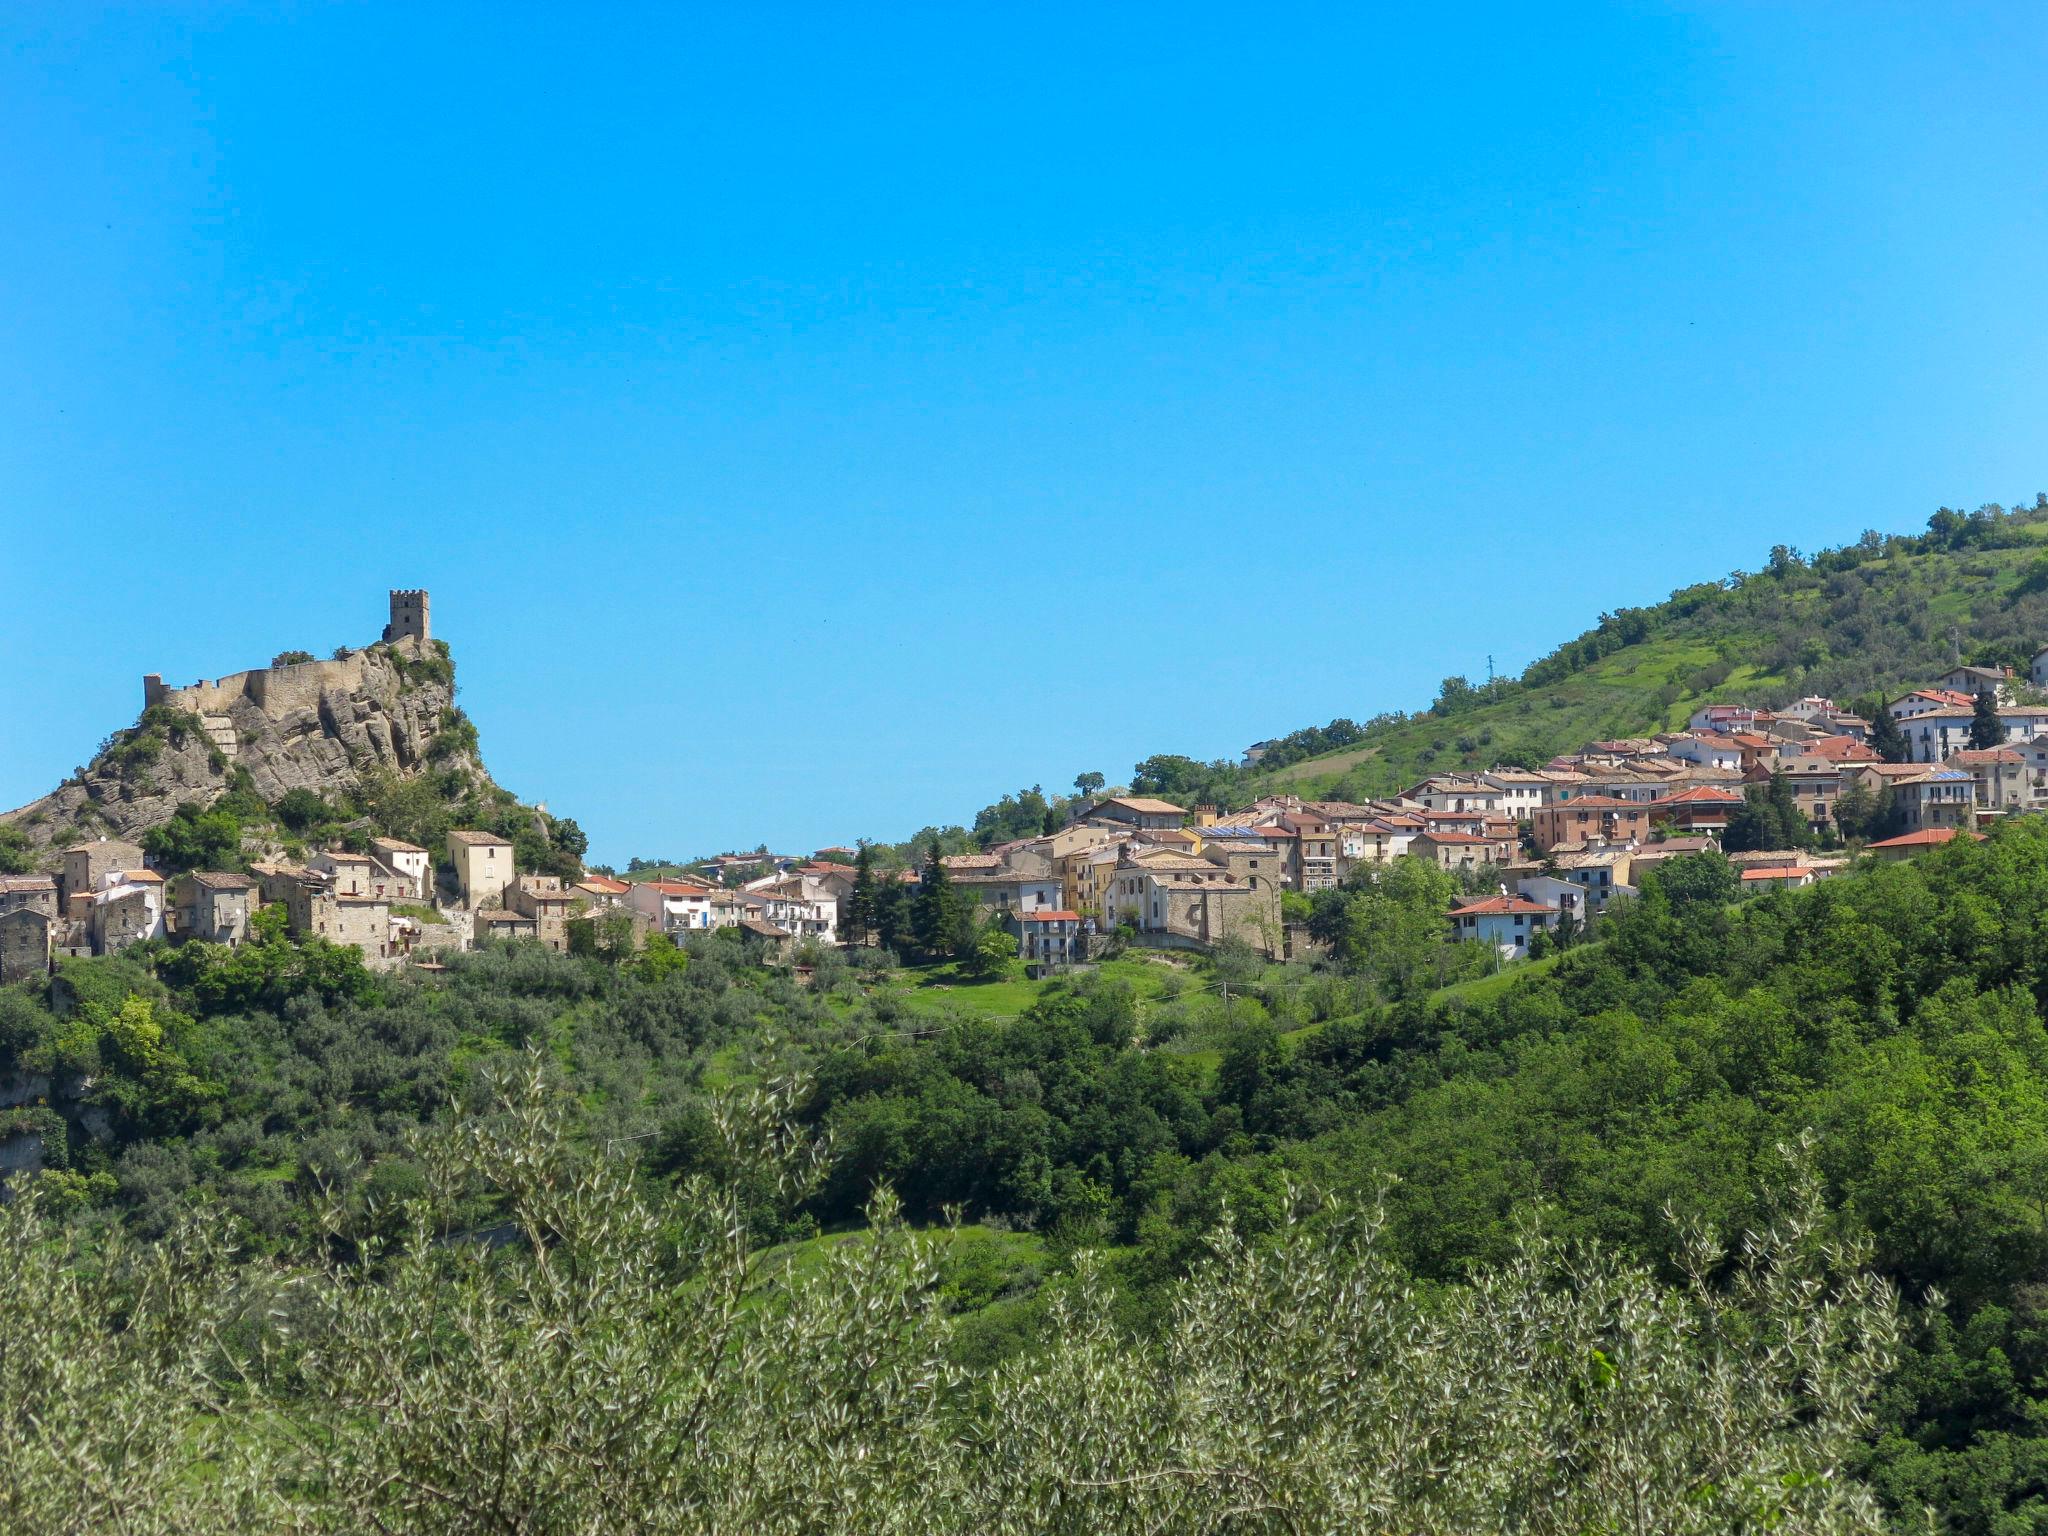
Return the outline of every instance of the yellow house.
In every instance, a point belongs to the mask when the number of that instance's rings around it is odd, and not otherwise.
[[[498,895],[512,883],[514,876],[513,847],[508,841],[493,834],[472,830],[454,830],[447,837],[448,856],[456,871],[464,907],[474,909]]]

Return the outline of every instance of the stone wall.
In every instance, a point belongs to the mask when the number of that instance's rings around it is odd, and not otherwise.
[[[0,984],[28,981],[47,976],[49,967],[51,922],[41,913],[27,907],[0,914]]]

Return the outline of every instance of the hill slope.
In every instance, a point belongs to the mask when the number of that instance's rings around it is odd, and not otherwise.
[[[1701,703],[1738,700],[1766,707],[1814,692],[1843,701],[1920,684],[1961,661],[2002,661],[2025,670],[2033,653],[2048,641],[2048,496],[2027,510],[1936,513],[1927,534],[1913,537],[1866,535],[1859,543],[1805,558],[1781,546],[1765,569],[1682,589],[1660,604],[1601,615],[1600,623],[1512,678],[1474,687],[1462,678],[1447,679],[1430,709],[1336,732],[1349,739],[1337,750],[1297,756],[1286,743],[1254,769],[1161,756],[1138,765],[1135,789],[1231,804],[1272,792],[1360,800],[1398,790],[1430,772],[1542,761],[1595,740],[1677,728]]]

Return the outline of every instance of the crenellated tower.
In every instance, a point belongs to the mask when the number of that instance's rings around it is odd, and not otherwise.
[[[391,589],[389,593],[390,619],[382,638],[389,643],[413,635],[424,642],[430,639],[429,593],[424,589]]]

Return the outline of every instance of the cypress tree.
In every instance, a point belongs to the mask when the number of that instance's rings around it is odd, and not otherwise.
[[[859,845],[855,866],[855,882],[848,901],[845,927],[848,940],[855,945],[865,945],[876,924],[879,913],[877,886],[873,866],[871,846],[864,840]]]
[[[1969,746],[1979,750],[1996,748],[2004,745],[2005,735],[2004,727],[1998,713],[1995,691],[1983,691],[1976,694],[1973,705],[1973,715],[1969,735]]]
[[[1897,721],[1881,703],[1872,716],[1869,744],[1879,755],[1883,761],[1894,763],[1907,761],[1910,755],[1909,744]]]

